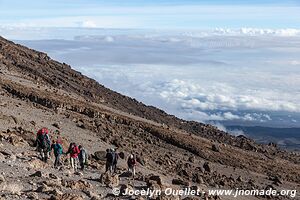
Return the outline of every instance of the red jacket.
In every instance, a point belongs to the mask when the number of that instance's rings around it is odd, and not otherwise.
[[[77,158],[80,152],[79,148],[77,147],[79,146],[73,146],[70,151],[70,157],[75,158]]]

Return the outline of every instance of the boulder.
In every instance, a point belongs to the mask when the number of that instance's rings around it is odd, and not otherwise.
[[[209,162],[205,162],[203,165],[204,171],[210,173],[211,173],[211,168]]]
[[[181,185],[189,187],[190,185],[188,181],[185,181],[181,179],[173,179],[172,182],[173,185]]]
[[[150,177],[146,179],[146,183],[148,183],[150,181],[155,181],[158,185],[162,185],[162,178],[159,176],[154,175],[150,176]]]
[[[39,159],[35,158],[29,161],[28,162],[29,166],[32,168],[39,169],[43,169],[47,167],[48,166],[47,163],[44,162]]]
[[[125,159],[125,153],[123,152],[121,152],[118,154],[121,159]]]
[[[195,161],[195,157],[194,156],[190,156],[188,159],[189,162],[194,163]]]
[[[106,185],[108,187],[115,187],[119,185],[119,176],[117,175],[112,175],[109,173],[103,173],[102,175],[101,173],[100,179],[100,183]]]
[[[46,193],[52,190],[51,189],[51,188],[46,185],[47,184],[43,184],[37,188],[36,191],[36,192],[41,193]]]
[[[27,198],[29,199],[38,200],[39,198],[38,194],[35,192],[29,192],[31,193],[27,193]]]
[[[96,200],[100,199],[100,196],[92,191],[87,189],[85,189],[81,191],[86,194],[89,198]]]
[[[43,173],[40,171],[36,171],[36,172],[30,175],[30,177],[43,177]]]
[[[212,145],[212,150],[216,152],[220,152],[220,148],[219,145],[215,144]]]
[[[106,158],[106,152],[104,151],[97,151],[94,153],[94,157],[96,160],[100,160],[105,161],[106,160],[105,156]]]

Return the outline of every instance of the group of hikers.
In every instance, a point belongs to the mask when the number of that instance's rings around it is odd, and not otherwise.
[[[81,170],[84,170],[86,165],[88,165],[88,153],[82,145],[78,145],[74,142],[70,143],[68,150],[65,153],[63,150],[62,141],[59,137],[55,140],[51,141],[49,134],[49,130],[46,128],[42,128],[37,132],[36,143],[37,151],[39,151],[41,158],[46,163],[50,157],[50,153],[53,151],[55,159],[54,164],[55,169],[62,166],[61,157],[63,155],[70,155],[70,164],[75,173],[77,172],[78,166],[78,161]],[[116,173],[117,166],[119,157],[119,154],[116,149],[111,148],[106,150],[106,168],[105,172],[110,172],[111,174]],[[137,162],[135,157],[132,153],[128,158],[127,163],[128,167],[128,171],[129,171],[135,176],[135,170]]]
[[[117,149],[113,149],[107,149],[106,152],[106,168],[105,172],[116,173],[117,166],[119,157],[119,155],[117,151]],[[127,160],[128,171],[131,172],[135,177],[135,172],[136,164],[137,164],[135,156],[132,154],[131,153]]]

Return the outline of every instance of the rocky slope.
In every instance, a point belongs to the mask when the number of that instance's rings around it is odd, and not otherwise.
[[[186,187],[190,186],[199,187],[204,190],[211,188],[233,188],[262,189],[269,187],[273,187],[277,189],[300,189],[300,158],[299,154],[278,149],[275,145],[259,145],[247,138],[241,137],[234,137],[212,126],[196,122],[184,121],[153,107],[144,105],[140,102],[107,89],[93,80],[73,70],[68,65],[56,62],[43,53],[32,50],[4,39],[0,38],[0,174],[0,192],[5,199],[24,199],[28,198],[37,199],[68,199],[93,198],[110,199],[119,198],[111,194],[111,187],[132,187],[137,188],[149,186],[161,188],[170,187]],[[73,175],[68,166],[67,157],[65,166],[59,170],[54,169],[51,165],[40,162],[32,145],[35,132],[43,126],[49,127],[53,139],[57,136],[62,137],[66,148],[68,143],[73,141],[84,145],[93,156],[87,171],[82,174]],[[137,179],[133,181],[126,176],[126,165],[125,160],[121,161],[118,171],[119,177],[100,177],[104,170],[103,151],[112,146],[116,147],[127,156],[131,151],[138,155],[139,162]],[[242,197],[239,199],[256,199],[256,197]],[[276,199],[288,199],[288,197],[270,197]],[[232,197],[220,197],[225,200]],[[157,197],[162,200],[167,197]],[[121,197],[126,199],[134,197]],[[196,197],[202,199],[207,197]]]

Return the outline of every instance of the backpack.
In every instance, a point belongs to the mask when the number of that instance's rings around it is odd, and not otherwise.
[[[81,160],[85,163],[87,163],[88,157],[87,151],[83,148],[80,152],[79,155],[79,159]]]
[[[114,153],[112,152],[108,152],[106,157],[108,162],[111,163],[113,163],[115,159]]]
[[[127,164],[129,165],[127,166],[132,166],[136,165],[136,161],[135,158],[129,158]]]
[[[43,149],[47,149],[47,148],[49,149],[51,145],[50,143],[51,143],[50,139],[47,133],[41,133],[43,134],[39,134],[38,137],[38,142],[39,146]]]
[[[54,144],[53,149],[54,149],[54,153],[57,157],[57,155],[61,155],[63,153],[63,149],[61,145],[59,144]]]

